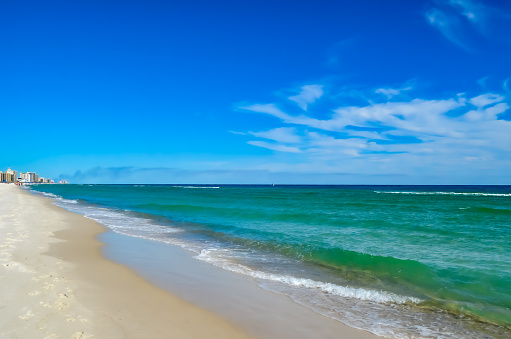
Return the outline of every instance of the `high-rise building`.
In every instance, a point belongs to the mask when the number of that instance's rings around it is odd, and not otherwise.
[[[15,171],[13,171],[9,168],[5,173],[0,171],[0,182],[12,183],[17,181],[17,172]]]
[[[7,182],[16,182],[17,180],[17,171],[12,171],[9,167],[6,172],[8,178]]]
[[[34,172],[26,172],[25,174],[25,178],[27,182],[32,183],[37,183],[38,181],[38,175]]]

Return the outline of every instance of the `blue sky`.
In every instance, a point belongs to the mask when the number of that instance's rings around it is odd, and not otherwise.
[[[0,14],[0,103],[3,149],[0,159],[0,170],[37,171],[41,176],[67,179],[75,183],[269,183],[344,184],[511,184],[511,2],[463,0],[407,1],[191,1],[183,2],[163,1],[13,1],[3,2]]]

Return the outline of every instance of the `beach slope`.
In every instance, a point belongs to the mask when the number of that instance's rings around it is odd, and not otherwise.
[[[31,194],[13,185],[0,184],[0,325],[0,338],[247,338],[246,334],[231,324],[212,313],[185,302],[169,293],[151,285],[127,268],[102,258],[100,250],[102,245],[95,237],[104,230],[102,226],[90,220],[52,205],[49,200]]]

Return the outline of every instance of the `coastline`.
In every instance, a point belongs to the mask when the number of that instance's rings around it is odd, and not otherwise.
[[[127,268],[103,258],[100,251],[103,244],[96,240],[97,235],[104,232],[104,227],[95,222],[52,205],[49,199],[35,196],[12,185],[0,185],[0,201],[3,207],[0,217],[0,230],[5,236],[1,241],[1,263],[0,280],[2,287],[0,294],[1,301],[0,316],[0,338],[160,338],[250,338],[243,331],[212,313],[204,310],[150,284]]]
[[[87,338],[91,337],[130,338],[150,337],[155,338],[246,338],[250,337],[271,338],[287,337],[308,338],[378,338],[370,333],[352,328],[295,303],[286,296],[263,290],[247,278],[232,273],[226,275],[218,269],[182,254],[181,249],[175,249],[172,267],[175,273],[172,279],[155,268],[143,271],[144,265],[134,263],[140,256],[130,260],[122,251],[127,249],[109,243],[116,235],[94,221],[52,205],[50,199],[34,195],[10,185],[0,185],[0,202],[11,208],[0,215],[0,229],[6,236],[2,244],[0,280],[4,287],[0,296],[5,307],[0,310],[0,337]],[[147,245],[147,241],[120,235],[124,240]],[[188,267],[183,271],[183,260],[194,260],[194,271]],[[213,278],[216,284],[210,284],[207,278]],[[151,249],[157,245],[149,241]],[[195,279],[192,284],[187,279]]]

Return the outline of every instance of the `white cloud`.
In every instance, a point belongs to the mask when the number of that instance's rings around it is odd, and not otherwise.
[[[240,135],[246,135],[247,133],[235,131],[229,131],[229,133]]]
[[[298,95],[289,97],[288,99],[293,101],[297,103],[299,107],[305,111],[307,111],[308,105],[314,102],[318,99],[323,95],[323,85],[307,85],[300,88],[302,89]]]
[[[340,155],[345,155],[359,157],[362,150],[375,150],[380,147],[372,142],[368,142],[366,139],[356,138],[341,139],[316,132],[308,133],[309,138],[308,147],[308,152],[317,155],[333,157]]]
[[[272,115],[276,117],[284,120],[288,118],[290,116],[280,110],[276,105],[272,104],[256,104],[254,105],[239,107],[241,109],[247,110],[260,113],[264,113]]]
[[[354,130],[349,130],[349,133],[350,137],[359,137],[367,139],[376,140],[386,140],[387,138],[381,133],[376,132],[372,131]]]
[[[477,121],[488,120],[496,120],[498,114],[503,113],[509,109],[509,105],[506,103],[499,103],[499,104],[489,107],[485,109],[481,109],[470,111],[463,116],[465,120],[473,122]]]
[[[339,108],[333,111],[334,113],[330,119],[322,120],[302,115],[298,116],[293,116],[278,110],[279,114],[275,114],[274,110],[258,109],[260,107],[266,107],[269,105],[255,105],[244,108],[254,111],[271,114],[280,118],[286,123],[311,127],[328,131],[346,131],[346,126],[367,127],[371,127],[376,124],[380,124],[402,130],[416,133],[449,135],[453,133],[452,130],[438,123],[442,115],[465,104],[463,99],[455,98],[457,99],[437,100],[429,100],[415,99],[408,102],[391,102],[372,104],[363,107],[351,106]],[[271,107],[277,107],[273,103]]]
[[[389,174],[402,172],[410,175],[435,176],[440,177],[450,175],[451,179],[463,178],[461,173],[486,171],[504,176],[501,169],[511,165],[511,121],[501,119],[501,114],[509,110],[508,98],[501,94],[493,93],[483,93],[472,96],[457,94],[449,98],[427,99],[418,98],[397,102],[388,101],[377,103],[371,102],[364,106],[341,106],[331,111],[329,116],[319,119],[310,114],[292,115],[278,108],[276,104],[256,105],[244,107],[248,110],[272,115],[280,119],[282,126],[265,131],[248,133],[256,137],[272,140],[272,142],[250,141],[251,145],[286,153],[294,160],[289,164],[266,164],[267,168],[275,168],[299,171],[315,170],[320,172],[331,173],[339,171],[354,173],[376,173]],[[474,161],[474,159],[485,159],[486,163]]]
[[[392,97],[400,94],[400,91],[396,89],[389,88],[385,89],[386,88],[380,88],[375,91],[375,93],[380,93],[384,95],[388,98],[390,98]]]
[[[375,91],[375,93],[379,93],[384,95],[389,99],[395,96],[399,95],[404,91],[410,90],[413,88],[411,87],[406,87],[404,88],[397,89],[391,88],[380,88]]]
[[[491,93],[487,93],[487,94],[480,95],[470,99],[469,102],[470,103],[478,107],[484,107],[488,105],[503,101],[506,98],[500,95]]]
[[[283,128],[276,128],[271,130],[258,132],[251,132],[249,133],[257,137],[273,140],[278,142],[287,143],[299,143],[301,140],[300,136],[298,136],[295,128],[281,127]]]
[[[301,153],[301,151],[299,148],[295,147],[278,144],[275,144],[262,141],[249,141],[248,144],[276,151],[292,153]]]

